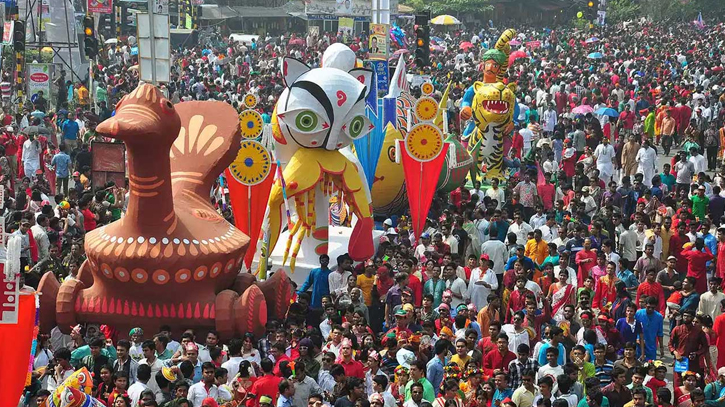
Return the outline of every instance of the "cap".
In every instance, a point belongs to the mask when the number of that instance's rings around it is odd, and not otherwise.
[[[453,332],[452,331],[449,327],[445,326],[441,329],[440,333],[443,334],[445,333],[446,334],[449,336],[453,336]]]
[[[723,376],[725,376],[725,367],[720,367],[717,372],[718,373],[718,377]]]
[[[384,404],[384,400],[382,395],[379,393],[373,393],[370,397],[369,401],[370,401],[371,405],[373,403],[377,403]]]
[[[588,193],[589,192],[589,188],[588,186],[584,186],[583,188],[582,186],[582,190],[583,194],[584,192]]]
[[[412,295],[413,293],[412,289],[411,289],[408,287],[407,287],[401,290],[402,295],[403,294],[407,294]]]
[[[702,190],[704,191],[706,189],[704,185],[700,185],[698,188],[698,190]]]
[[[272,403],[272,399],[268,396],[261,396],[259,400],[259,404],[270,404]]]
[[[142,328],[138,327],[134,328],[132,328],[129,333],[129,336],[135,335],[136,334],[142,336],[143,336],[144,333]],[[67,204],[68,203],[64,201],[64,203],[65,203]],[[62,207],[62,202],[61,205]]]
[[[407,311],[403,310],[405,309],[400,308],[395,312],[395,316],[400,316],[404,317],[407,316]]]
[[[463,309],[467,310],[468,309],[466,304],[460,304],[456,307],[456,311],[462,310]]]
[[[402,308],[404,310],[408,313],[410,313],[414,312],[415,309],[412,304],[409,304],[407,303],[403,305]]]
[[[398,235],[397,231],[393,228],[391,227],[387,229],[386,234],[389,235]]]
[[[425,232],[421,234],[421,238],[424,239],[430,239],[430,234],[426,232]]]
[[[66,210],[70,208],[70,206],[69,202],[65,201],[61,201],[59,205],[60,208]]]
[[[41,169],[39,169],[35,171],[36,175],[43,174],[43,170]]]
[[[166,367],[162,367],[161,371],[164,378],[171,382],[175,382],[177,378],[176,371],[175,373],[176,367],[172,368]]]
[[[201,406],[204,407],[218,407],[218,403],[216,402],[214,398],[210,397],[206,397],[202,402]],[[270,401],[271,403],[271,398]],[[261,404],[261,399],[260,402]]]
[[[80,172],[76,171],[73,173],[73,174],[74,177],[78,176],[78,177],[80,176]]]
[[[670,257],[669,255],[667,259],[668,261],[671,260],[677,260],[677,257],[676,257],[672,255],[670,255]]]
[[[393,224],[392,219],[388,218],[383,221],[383,225],[385,225],[392,226]]]

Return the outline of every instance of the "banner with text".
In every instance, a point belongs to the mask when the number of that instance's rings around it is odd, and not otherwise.
[[[43,91],[45,98],[49,98],[50,94],[50,65],[41,63],[27,63],[27,85],[28,95],[32,96],[37,94],[39,91]]]
[[[110,14],[113,8],[112,5],[112,0],[88,0],[88,12],[93,13]]]
[[[377,83],[377,90],[380,92],[388,92],[389,88],[389,65],[387,60],[373,60],[371,62],[376,75]]]
[[[343,35],[347,35],[352,36],[353,34],[354,20],[351,18],[344,17],[340,17],[338,21],[338,31],[342,33]]]
[[[387,41],[389,29],[389,24],[370,24],[369,49],[369,58],[372,60],[386,60],[387,48]]]

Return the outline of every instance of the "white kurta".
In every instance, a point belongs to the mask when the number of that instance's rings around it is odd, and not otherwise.
[[[40,169],[40,143],[37,141],[26,140],[23,145],[22,160],[24,167],[25,175],[28,177],[33,177],[38,169]]]
[[[610,180],[613,174],[614,170],[613,161],[615,157],[615,150],[611,144],[603,145],[605,144],[599,144],[596,148],[593,154],[597,161],[597,168],[600,172],[600,179],[606,182]]]
[[[656,165],[657,155],[654,149],[650,148],[640,148],[637,154],[635,159],[638,164],[637,173],[640,173],[644,175],[643,184],[648,187],[652,187],[652,178],[655,174],[656,170]]]
[[[488,305],[487,298],[490,293],[498,288],[498,281],[496,275],[492,269],[488,269],[484,272],[479,268],[475,268],[471,273],[471,277],[469,282],[467,295],[470,299],[471,303],[479,310]],[[489,288],[481,284],[483,281],[492,287]]]

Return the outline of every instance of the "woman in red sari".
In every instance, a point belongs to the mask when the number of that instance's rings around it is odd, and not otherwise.
[[[558,281],[550,286],[548,293],[549,300],[552,305],[552,312],[553,318],[558,320],[563,318],[563,310],[566,305],[575,305],[576,301],[576,290],[574,286],[568,283],[569,273],[566,268],[562,268],[559,273]]]

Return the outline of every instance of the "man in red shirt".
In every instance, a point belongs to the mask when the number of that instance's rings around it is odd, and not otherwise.
[[[497,348],[490,351],[484,356],[483,363],[484,376],[491,376],[495,370],[502,370],[508,373],[508,369],[509,363],[517,358],[515,354],[509,350],[508,343],[509,345],[508,335],[505,333],[500,333],[497,338]]]
[[[682,256],[688,261],[687,276],[695,278],[696,280],[695,288],[699,295],[707,292],[706,263],[714,258],[714,257],[710,250],[704,244],[704,240],[702,237],[698,237],[695,243],[695,247],[690,249],[686,249],[681,252]]]
[[[281,342],[277,342],[272,345],[269,353],[275,360],[275,364],[273,372],[276,376],[282,376],[280,369],[280,363],[283,361],[291,362],[291,360],[286,354],[286,345]]]
[[[344,338],[341,344],[340,359],[336,362],[341,365],[344,369],[347,377],[357,377],[361,379],[365,378],[364,368],[363,364],[359,361],[353,359],[352,354],[352,343],[350,339]]]
[[[273,405],[276,405],[276,401],[278,394],[278,386],[282,379],[281,377],[278,377],[273,374],[274,364],[269,358],[263,358],[260,363],[264,375],[255,381],[251,388],[250,393],[256,396],[254,404],[256,407],[259,403],[260,397],[265,396],[269,397],[273,399]]]
[[[14,133],[6,127],[0,137],[0,145],[5,148],[5,155],[8,159],[8,162],[12,172],[13,176],[13,182],[17,175],[17,168],[18,158],[17,160],[18,146],[19,144],[17,138]],[[12,129],[9,125],[8,127]]]
[[[677,218],[678,223],[676,227],[677,233],[670,237],[669,251],[673,256],[677,258],[677,262],[674,268],[679,272],[684,272],[687,268],[687,259],[682,254],[685,244],[690,242],[689,238],[686,233],[687,225],[685,221],[680,221]]]
[[[646,277],[645,281],[641,283],[637,289],[635,302],[638,306],[638,308],[644,308],[645,304],[644,303],[640,304],[640,298],[654,297],[659,299],[658,308],[659,312],[663,315],[665,315],[665,298],[662,285],[656,281],[656,276],[658,271],[653,268],[648,268],[646,271]]]

